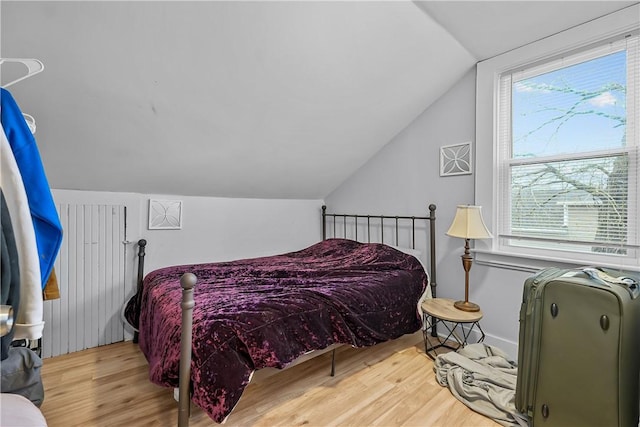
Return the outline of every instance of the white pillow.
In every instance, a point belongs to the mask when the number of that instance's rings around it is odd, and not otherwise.
[[[419,260],[422,253],[420,250],[391,245],[386,245],[407,254],[411,255],[415,257]],[[427,271],[426,268],[425,271]]]

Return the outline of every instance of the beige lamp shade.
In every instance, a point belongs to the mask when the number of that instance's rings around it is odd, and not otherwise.
[[[449,229],[446,233],[449,236],[468,239],[480,239],[491,238],[493,237],[486,226],[483,219],[481,211],[481,206],[463,205],[458,205],[455,217]]]

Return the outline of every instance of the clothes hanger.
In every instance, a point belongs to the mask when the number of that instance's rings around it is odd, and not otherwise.
[[[23,116],[32,134],[35,134],[36,130],[36,125],[34,117],[28,114],[24,113],[23,112]]]
[[[6,88],[43,71],[44,69],[44,64],[40,60],[25,58],[0,58],[0,65],[6,62],[9,63],[21,63],[27,67],[27,74],[2,85],[2,88]],[[32,134],[35,134],[36,130],[36,126],[35,119],[30,114],[23,113],[26,122]]]
[[[27,67],[27,74],[2,85],[3,88],[6,88],[25,79],[30,77],[43,71],[44,69],[44,65],[41,61],[36,59],[22,58],[0,58],[0,65],[6,62],[9,63],[21,63]]]

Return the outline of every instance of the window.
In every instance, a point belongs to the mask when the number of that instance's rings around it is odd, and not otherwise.
[[[635,256],[638,242],[638,212],[635,208],[638,191],[638,142],[632,121],[640,112],[636,111],[638,68],[638,37],[628,36],[622,40],[539,65],[501,74],[499,87],[498,150],[498,244],[503,250],[529,252],[533,249],[555,250],[576,253],[587,253],[613,257]]]
[[[486,250],[481,246],[478,251],[512,257],[638,268],[640,264],[639,138],[640,128],[640,48],[637,17],[631,18],[639,9],[633,8],[603,19],[601,23],[593,22],[526,47],[478,64],[477,97],[477,150],[476,203],[488,207],[494,238]],[[619,24],[625,13],[631,24],[612,33],[612,23]],[[595,29],[602,28],[600,39],[594,37]],[[485,108],[492,98],[494,109]],[[493,164],[491,169],[482,166]]]

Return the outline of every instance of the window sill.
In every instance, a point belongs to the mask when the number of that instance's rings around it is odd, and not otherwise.
[[[535,258],[529,255],[507,253],[483,249],[477,249],[472,251],[475,253],[474,264],[492,267],[525,272],[530,273],[534,273],[544,268],[550,267],[567,268],[574,268],[588,265],[585,261],[573,260],[559,260],[549,257],[548,258],[539,256]],[[623,265],[614,263],[609,264],[605,263],[598,263],[598,266],[629,271],[640,271],[640,266]]]

